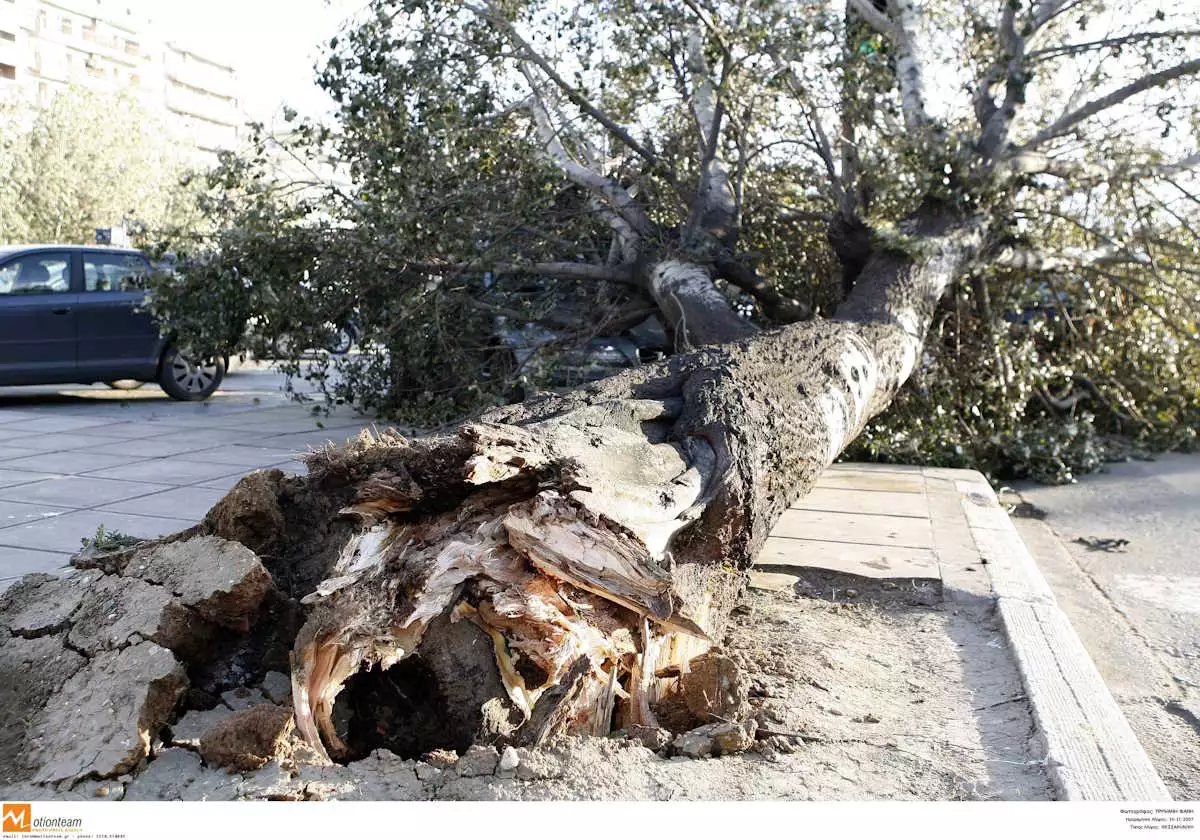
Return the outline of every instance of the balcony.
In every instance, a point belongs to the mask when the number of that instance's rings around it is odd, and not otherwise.
[[[4,0],[0,0],[0,31],[4,31],[15,34],[28,26],[27,18],[28,14],[22,14],[15,5]]]
[[[165,93],[165,103],[170,110],[198,118],[205,121],[230,126],[237,126],[244,120],[234,100],[216,98],[177,84],[168,83]]]
[[[163,68],[166,75],[180,84],[232,98],[237,95],[237,76],[234,70],[200,58],[169,45],[164,55]]]
[[[10,65],[16,67],[23,67],[25,63],[24,51],[21,47],[18,42],[0,39],[0,64]],[[1,6],[4,0],[0,0]]]

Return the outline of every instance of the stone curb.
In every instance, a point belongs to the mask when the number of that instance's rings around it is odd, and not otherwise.
[[[936,470],[938,478],[954,478],[954,486],[973,539],[988,570],[994,596],[1046,753],[1048,775],[1063,800],[1170,801],[1171,797],[1065,614],[1060,608],[1035,561],[984,477],[973,470]]]

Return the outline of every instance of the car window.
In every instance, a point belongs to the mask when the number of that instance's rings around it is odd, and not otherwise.
[[[70,256],[66,253],[40,253],[18,257],[0,266],[0,294],[6,295],[29,294],[64,293],[70,291]]]
[[[85,253],[83,258],[85,291],[111,291],[116,292],[137,290],[145,288],[147,275],[149,271],[148,263],[141,255],[129,254],[105,254]]]

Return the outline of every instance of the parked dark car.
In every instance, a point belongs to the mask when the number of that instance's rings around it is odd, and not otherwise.
[[[165,335],[144,307],[146,279],[153,269],[147,257],[138,251],[118,248],[58,245],[0,246],[0,386],[104,382],[117,386],[133,381],[157,381],[168,395],[177,400],[203,400],[216,391],[227,367],[222,357],[194,358]]]

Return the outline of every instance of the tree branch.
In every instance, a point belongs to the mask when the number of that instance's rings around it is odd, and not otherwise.
[[[1043,60],[1072,55],[1097,50],[1121,47],[1132,44],[1163,39],[1175,39],[1200,37],[1200,30],[1173,30],[1169,31],[1132,33],[1127,35],[1074,44],[1064,44],[1029,52],[1028,57],[1030,61]]]
[[[575,106],[602,126],[612,135],[651,166],[659,165],[659,158],[651,149],[637,141],[627,129],[621,126],[618,122],[595,106],[586,96],[560,76],[552,65],[525,40],[511,23],[489,2],[486,6],[467,4],[468,8],[478,16],[503,33],[514,46],[523,53],[525,59],[536,65],[546,76]]]
[[[894,38],[896,34],[896,28],[891,20],[884,13],[879,11],[870,0],[848,0],[847,7],[851,9],[872,29],[888,38]]]
[[[1200,72],[1200,59],[1194,59],[1143,77],[1105,96],[1093,100],[1065,114],[1049,126],[1045,128],[1015,151],[1022,152],[1032,149],[1048,141],[1069,133],[1079,124],[1145,91],[1160,87],[1182,77]]]
[[[688,37],[687,67],[693,78],[692,108],[701,133],[700,186],[685,226],[684,241],[689,244],[701,228],[727,246],[736,240],[737,233],[734,226],[736,207],[731,184],[719,151],[721,126],[724,115],[724,106],[714,90],[709,66],[703,54],[702,42],[699,30],[694,30]]]
[[[771,57],[776,65],[776,73],[781,75],[787,88],[800,106],[814,144],[814,149],[824,164],[839,211],[848,218],[854,217],[856,212],[854,198],[848,191],[847,187],[834,162],[832,147],[821,123],[802,85],[793,70],[776,54],[772,53]],[[843,154],[843,167],[848,163],[847,156]]]
[[[1028,75],[1026,71],[1025,40],[1016,30],[1016,3],[1006,2],[1001,13],[998,42],[999,56],[992,68],[978,86],[975,98],[975,112],[981,128],[979,147],[985,159],[994,160],[1003,152],[1008,143],[1010,127],[1019,105],[1024,103]],[[998,107],[991,96],[990,87],[1002,75],[1006,79],[1004,100]]]
[[[1043,0],[1034,4],[1033,19],[1030,33],[1039,30],[1056,18],[1088,0]]]
[[[907,128],[911,131],[920,130],[932,124],[925,107],[925,70],[921,53],[918,47],[917,9],[912,0],[889,0],[887,7],[894,23],[890,37],[896,47],[895,66],[895,75],[901,96],[902,110]]]
[[[610,266],[577,262],[545,262],[533,263],[511,262],[496,262],[478,260],[467,262],[406,262],[406,268],[428,273],[455,274],[491,272],[502,275],[530,275],[553,276],[571,279],[605,281],[629,285],[637,285],[632,269],[627,266]]]
[[[1055,272],[1087,266],[1127,264],[1150,265],[1152,261],[1149,256],[1120,247],[1112,247],[1089,249],[1068,249],[1055,253],[1049,253],[1037,250],[1023,250],[1006,248],[991,258],[990,262],[994,265],[1028,271]]]
[[[718,276],[753,296],[767,316],[778,323],[785,324],[812,318],[812,310],[801,302],[785,297],[769,284],[751,267],[735,257],[717,257],[715,264]]]
[[[652,232],[653,226],[648,217],[629,192],[611,179],[574,159],[562,144],[558,130],[552,123],[549,112],[537,83],[531,72],[522,64],[521,69],[532,89],[532,98],[528,104],[540,138],[547,153],[565,173],[569,180],[588,190],[608,205],[617,218],[609,218],[610,223],[618,233],[627,233],[644,236]]]

